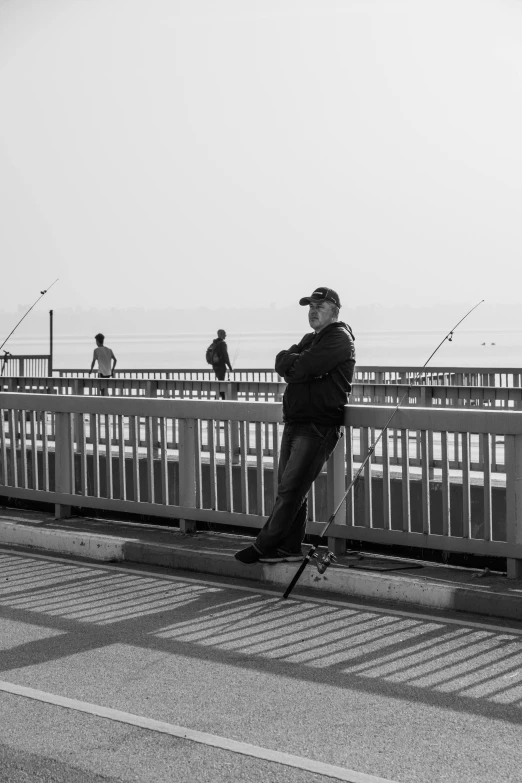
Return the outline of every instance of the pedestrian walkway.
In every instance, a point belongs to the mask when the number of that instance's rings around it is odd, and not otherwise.
[[[293,563],[243,565],[233,557],[236,551],[252,542],[250,537],[219,532],[199,532],[193,535],[183,534],[176,528],[79,517],[56,521],[51,513],[5,508],[0,510],[0,546],[30,547],[49,552],[109,562],[125,562],[165,567],[173,570],[217,575],[237,579],[247,579],[285,589],[299,564]],[[501,573],[433,564],[423,561],[354,552],[343,555],[322,575],[312,563],[306,568],[296,590],[304,588],[354,598],[410,605],[435,610],[455,610],[493,617],[522,621],[522,580],[509,580]]]

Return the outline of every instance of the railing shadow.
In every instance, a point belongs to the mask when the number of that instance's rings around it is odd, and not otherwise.
[[[230,588],[162,578],[131,571],[114,571],[76,564],[55,563],[23,555],[0,554],[0,602],[3,618],[27,622],[33,630],[8,649],[0,649],[0,672],[6,673],[120,643],[248,668],[311,683],[318,683],[405,700],[520,723],[522,718],[522,635],[510,632],[448,623],[436,617],[432,620],[390,614],[371,609],[327,605],[299,599],[283,602],[279,597],[231,592]]]

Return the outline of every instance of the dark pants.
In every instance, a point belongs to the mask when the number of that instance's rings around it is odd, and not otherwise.
[[[287,423],[284,428],[279,461],[277,495],[272,512],[256,539],[255,549],[264,554],[277,550],[282,554],[291,554],[300,553],[305,534],[307,518],[307,495],[313,482],[317,477],[336,446],[341,435],[340,427],[319,425],[311,423]]]
[[[101,373],[98,373],[98,376],[100,379],[105,378],[110,378],[113,376],[109,375],[105,375]],[[103,396],[107,396],[107,390],[106,388],[102,388],[100,391],[101,395]]]
[[[213,367],[216,377],[217,381],[224,381],[226,373],[226,365],[220,366],[222,365],[214,365]],[[225,393],[220,391],[219,395],[221,399],[225,400]]]

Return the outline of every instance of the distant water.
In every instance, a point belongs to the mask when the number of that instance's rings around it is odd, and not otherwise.
[[[206,367],[205,351],[213,336],[202,334],[153,334],[136,336],[115,334],[107,342],[118,358],[118,369],[133,368],[177,368],[194,369]],[[522,331],[472,331],[458,330],[451,341],[445,341],[430,364],[434,366],[522,367]],[[357,363],[361,365],[422,366],[444,337],[444,333],[432,331],[416,332],[413,326],[412,331],[378,332],[356,332]],[[235,368],[273,368],[275,356],[279,351],[288,348],[302,337],[303,333],[278,333],[272,332],[235,334],[230,331],[227,341],[230,357]],[[95,343],[91,338],[57,336],[54,343],[54,368],[89,368]],[[5,347],[12,353],[46,353],[48,349],[48,337],[29,335],[10,340]]]

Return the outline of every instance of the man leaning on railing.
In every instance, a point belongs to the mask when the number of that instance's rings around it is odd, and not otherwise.
[[[296,561],[302,559],[301,545],[305,535],[307,516],[307,496],[313,482],[318,476],[341,436],[341,426],[344,420],[344,409],[350,393],[355,364],[354,336],[350,326],[338,320],[341,304],[338,294],[330,288],[319,287],[310,296],[300,299],[300,306],[309,305],[309,323],[314,331],[305,335],[300,342],[277,354],[275,368],[288,384],[283,397],[283,416],[285,424],[279,462],[277,495],[272,512],[254,544],[236,553],[234,557],[243,563]]]

